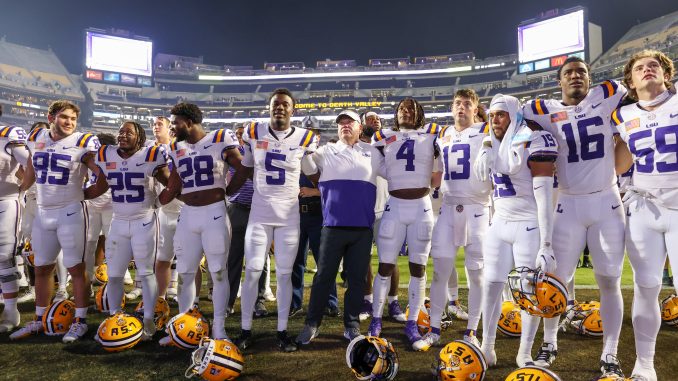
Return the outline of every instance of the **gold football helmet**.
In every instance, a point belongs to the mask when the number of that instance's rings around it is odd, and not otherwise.
[[[578,312],[570,323],[570,327],[572,327],[576,333],[587,336],[594,337],[599,337],[603,336],[603,324],[599,309],[595,308]]]
[[[107,282],[100,287],[95,295],[95,301],[97,310],[105,313],[110,311],[110,307],[108,302],[107,293]],[[125,295],[126,294],[122,293],[121,308],[124,308],[125,304]]]
[[[244,364],[244,358],[236,345],[227,340],[215,340],[203,337],[200,342],[197,349],[192,354],[192,363],[185,373],[185,377],[189,378],[198,375],[205,380],[211,381],[234,380],[241,374]]]
[[[143,329],[143,325],[141,321],[135,317],[121,312],[116,313],[116,314],[105,319],[99,326],[96,339],[103,347],[107,352],[117,352],[134,347],[142,339]]]
[[[521,317],[521,309],[517,304],[511,301],[503,301],[501,309],[501,315],[498,324],[498,330],[507,336],[516,337],[520,337],[522,328]]]
[[[22,257],[24,258],[24,262],[31,267],[34,267],[34,252],[33,252],[30,240],[27,239],[25,242],[21,252]]]
[[[435,367],[436,380],[441,381],[480,381],[484,379],[487,368],[487,364],[480,350],[473,345],[461,340],[455,340],[446,345],[440,352]]]
[[[533,315],[549,318],[558,316],[565,312],[568,295],[566,288],[562,282],[552,274],[543,272],[539,269],[534,270],[527,267],[519,267],[514,269],[509,275],[508,282],[513,298],[520,308]]]
[[[418,330],[421,335],[425,335],[427,333],[431,330],[430,320],[430,316],[427,310],[423,309],[425,308],[420,308],[419,312],[417,316],[417,324]],[[405,315],[409,317],[409,304],[406,308]]]
[[[162,330],[169,319],[170,311],[169,305],[165,299],[161,297],[158,297],[154,308],[154,319],[155,325],[157,330]],[[135,314],[139,319],[143,321],[144,310],[143,301],[136,306],[135,310]]]
[[[360,335],[352,340],[347,347],[346,356],[346,361],[348,366],[352,371],[358,380],[364,381],[369,380],[393,380],[398,372],[399,363],[397,354],[392,344],[380,337],[366,336]]]
[[[107,267],[106,263],[102,263],[101,265],[97,266],[95,270],[94,277],[98,284],[104,284],[108,282]]]
[[[504,381],[525,381],[529,380],[550,381],[562,381],[554,372],[550,370],[545,368],[541,368],[534,366],[527,366],[513,371]]]
[[[62,300],[53,303],[48,307],[42,318],[43,329],[46,335],[53,336],[65,334],[69,329],[75,317],[75,302],[68,300]]]
[[[169,335],[171,344],[179,348],[186,349],[193,349],[197,347],[203,337],[209,337],[209,323],[198,311],[196,314],[197,309],[192,309],[185,313],[178,314],[168,321],[166,331]]]
[[[678,326],[678,298],[675,294],[669,296],[662,301],[661,306],[661,315],[662,321],[668,325],[673,326]]]

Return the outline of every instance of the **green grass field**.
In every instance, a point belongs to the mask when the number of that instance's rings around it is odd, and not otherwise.
[[[64,380],[178,380],[184,378],[183,374],[189,363],[190,352],[172,348],[161,348],[156,341],[165,334],[156,335],[154,342],[141,343],[134,349],[115,354],[105,353],[93,339],[96,328],[105,315],[93,312],[89,317],[90,329],[85,340],[66,346],[57,337],[37,336],[18,342],[9,342],[7,335],[0,336],[2,379],[13,380],[39,380],[43,379]],[[255,320],[253,330],[256,342],[245,354],[245,368],[240,380],[349,380],[354,379],[345,362],[345,350],[347,342],[342,336],[343,324],[340,318],[326,318],[323,323],[320,336],[308,346],[295,353],[287,354],[277,351],[275,337],[276,315],[272,314],[267,317]],[[590,380],[599,375],[598,362],[603,340],[586,338],[569,333],[559,335],[560,354],[553,369],[565,381]],[[400,369],[397,380],[431,380],[430,368],[440,348],[434,348],[428,352],[414,352],[409,349],[400,323],[385,320],[383,336],[394,343],[400,359]],[[662,326],[658,339],[655,363],[660,380],[674,380],[673,373],[678,367],[678,362],[673,341],[678,339],[678,328]],[[515,367],[515,356],[520,340],[498,335],[497,346],[498,366],[488,370],[485,380],[503,380]],[[635,359],[630,310],[631,306],[632,290],[626,288],[623,292],[625,303],[625,318],[619,348],[619,358],[625,371],[630,375]],[[462,338],[466,322],[457,321],[443,333],[443,343]],[[227,319],[227,331],[234,338],[239,332],[240,318],[238,302],[235,315]],[[578,285],[594,285],[593,272],[589,269],[579,269],[576,277]],[[400,284],[408,284],[407,257],[399,257]],[[595,289],[578,289],[577,296],[578,300],[599,299]],[[295,336],[303,327],[303,315],[290,319],[289,330]],[[23,320],[32,318],[33,304],[20,305]],[[623,285],[631,285],[631,270],[627,263],[625,267]],[[211,303],[204,298],[200,306],[207,316],[211,316]],[[400,287],[400,303],[406,303],[406,288]],[[131,312],[139,300],[127,304],[126,310]],[[466,287],[463,270],[460,274],[460,286]],[[275,301],[266,304],[270,312],[275,311]],[[673,290],[663,289],[661,297],[671,294]],[[460,295],[463,301],[466,297],[466,290],[462,288]],[[369,322],[362,322],[361,329],[365,332]],[[542,341],[539,332],[535,347]],[[343,288],[339,287],[340,299],[343,299]],[[306,281],[310,283],[312,275],[308,273]],[[464,266],[461,257],[457,265]],[[203,297],[207,293],[203,286]],[[275,274],[271,282],[275,284]]]

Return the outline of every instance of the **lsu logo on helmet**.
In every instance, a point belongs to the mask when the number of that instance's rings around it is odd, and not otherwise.
[[[521,313],[520,307],[515,303],[511,301],[504,301],[502,304],[500,318],[498,324],[498,330],[505,335],[512,337],[520,337],[522,328]]]
[[[532,366],[527,366],[516,370],[510,374],[504,381],[528,381],[532,380],[547,381],[561,381],[558,375],[557,375],[549,369]]]
[[[203,337],[200,342],[197,349],[192,353],[192,363],[186,371],[185,376],[190,378],[197,375],[208,381],[234,380],[241,374],[244,364],[244,358],[236,345],[227,340],[215,340]]]
[[[373,380],[393,380],[397,374],[399,365],[398,357],[392,344],[383,338],[371,336],[366,336],[360,335],[352,340],[347,347],[346,356],[346,360],[347,364],[357,379],[362,381]]]
[[[159,296],[154,308],[154,322],[157,330],[162,330],[169,319],[170,309],[169,305],[165,299]],[[143,301],[136,306],[135,310],[135,314],[139,319],[143,321],[144,310]]]
[[[105,313],[110,311],[110,308],[107,295],[107,282],[100,287],[95,296],[95,301],[97,310]],[[125,304],[125,295],[123,292],[120,308],[124,308]]]
[[[440,352],[434,370],[437,381],[483,381],[487,368],[487,364],[481,352],[473,345],[460,340],[455,340],[446,345]]]
[[[568,295],[567,291],[563,283],[552,274],[543,272],[539,269],[535,270],[527,267],[519,267],[512,270],[508,278],[508,282],[511,293],[516,303],[529,314],[546,318],[550,318],[558,316],[564,313],[566,308]]]
[[[560,325],[566,331],[565,327],[570,327],[578,334],[591,337],[599,337],[603,336],[603,330],[602,319],[600,315],[600,302],[596,301],[587,301],[580,303],[574,302],[576,303],[568,308],[564,318]]]
[[[678,326],[678,298],[675,294],[669,296],[662,301],[661,306],[661,315],[662,321],[668,325],[673,326]]]
[[[170,319],[166,327],[166,331],[169,335],[170,339],[170,344],[182,349],[194,349],[199,345],[201,338],[209,336],[209,323],[195,308],[187,312],[179,314]]]
[[[42,320],[43,329],[46,335],[53,336],[65,334],[69,329],[75,317],[75,303],[69,300],[62,300],[53,303],[48,307],[45,314],[43,315]]]
[[[102,263],[102,264],[96,267],[94,277],[97,282],[97,283],[102,285],[108,282],[107,267],[106,263]]]
[[[134,347],[142,339],[143,329],[143,325],[140,320],[133,316],[119,312],[114,315],[107,318],[101,323],[97,331],[97,335],[96,339],[103,347],[107,352],[117,352]]]

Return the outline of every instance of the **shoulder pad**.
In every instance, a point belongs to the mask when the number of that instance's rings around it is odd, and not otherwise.
[[[426,124],[424,127],[425,132],[429,134],[438,135],[440,131],[440,125],[439,125],[436,123],[428,123],[430,124]]]
[[[148,162],[156,162],[159,156],[164,154],[164,149],[162,146],[158,145],[153,145],[155,146],[151,146],[147,147],[147,152],[145,157],[145,161]]]
[[[0,129],[0,137],[8,139],[10,143],[17,143],[24,144],[26,141],[26,134],[23,128],[14,126],[6,126],[1,128]]]
[[[28,141],[34,142],[40,134],[44,129],[45,128],[35,128],[28,136]]]
[[[622,108],[617,108],[612,112],[611,117],[612,120],[615,125],[619,125],[624,123],[624,120],[622,116],[621,109]]]
[[[251,139],[258,140],[258,131],[259,123],[257,122],[251,122],[248,128],[247,129],[247,136]]]
[[[303,135],[299,143],[300,147],[308,147],[314,140],[314,135],[312,131],[308,130],[306,130],[306,131]]]
[[[546,102],[544,100],[537,98],[529,103],[532,111],[535,115],[544,115],[549,114],[549,112],[546,106]]]
[[[106,152],[107,150],[108,145],[103,145],[98,149],[97,153],[96,158],[97,156],[97,161],[102,162],[106,162],[107,160]]]
[[[85,148],[90,142],[93,138],[96,138],[93,134],[89,133],[85,133],[78,139],[76,145],[81,148]]]
[[[616,94],[618,90],[618,85],[616,81],[613,81],[607,80],[605,81],[599,85],[602,90],[603,94],[603,98],[606,99]]]

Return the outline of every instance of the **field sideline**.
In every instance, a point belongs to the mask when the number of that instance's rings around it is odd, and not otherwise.
[[[20,342],[9,342],[7,335],[0,336],[0,351],[2,357],[3,380],[32,380],[49,378],[57,380],[180,380],[190,361],[188,351],[160,347],[156,341],[165,334],[157,334],[153,342],[140,344],[134,349],[116,354],[105,353],[93,339],[97,325],[106,315],[92,312],[89,317],[90,329],[84,341],[69,345],[62,344],[58,338],[43,336],[32,337]],[[350,380],[354,378],[345,363],[345,349],[347,342],[342,336],[343,326],[340,318],[326,318],[321,327],[321,334],[314,342],[297,353],[285,354],[277,351],[274,335],[276,318],[275,313],[254,321],[254,334],[256,341],[253,347],[245,353],[245,368],[241,380],[328,380]],[[560,353],[554,369],[564,381],[590,380],[599,375],[597,363],[602,344],[601,339],[584,338],[570,333],[560,334]],[[431,380],[430,368],[440,347],[424,353],[409,351],[400,323],[385,321],[383,336],[393,342],[400,357],[400,369],[397,380]],[[660,380],[674,380],[673,373],[678,367],[678,359],[675,355],[674,340],[678,340],[678,328],[663,326],[658,337],[655,363]],[[520,340],[498,334],[497,349],[499,366],[489,369],[485,381],[502,380],[515,368],[515,355]],[[635,359],[630,310],[633,290],[625,289],[623,293],[625,301],[625,319],[619,349],[619,357],[625,372],[630,375]],[[465,322],[456,322],[443,333],[443,343],[462,338]],[[239,332],[240,315],[238,302],[234,316],[227,319],[227,332],[234,338]],[[595,284],[591,269],[578,269],[576,278],[578,285],[587,286]],[[577,290],[577,300],[599,299],[595,290],[582,288]],[[290,318],[289,331],[295,336],[303,327],[303,316]],[[406,284],[408,278],[406,257],[400,257],[401,284]],[[203,287],[201,308],[207,316],[211,316],[211,303],[205,298],[207,290]],[[33,316],[33,304],[20,305],[23,321]],[[623,285],[631,286],[631,269],[627,262],[624,270]],[[460,271],[461,299],[466,299],[465,275]],[[400,287],[400,303],[406,303],[406,287]],[[270,313],[275,311],[275,301],[266,304]],[[138,301],[128,303],[125,309],[131,312]],[[673,293],[672,289],[664,288],[660,297]],[[541,341],[541,331],[536,339],[535,350]],[[368,322],[362,322],[361,329],[366,332]],[[306,282],[310,283],[313,274],[307,274]],[[341,300],[344,289],[339,286]],[[463,266],[461,255],[457,264]],[[429,265],[429,280],[432,274]],[[271,284],[275,284],[274,273]]]

